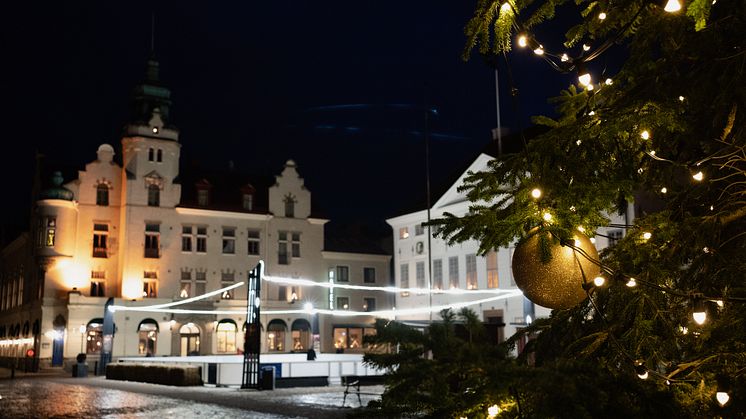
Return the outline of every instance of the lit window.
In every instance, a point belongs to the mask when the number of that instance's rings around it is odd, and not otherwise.
[[[453,257],[449,257],[448,262],[449,260],[449,288],[460,288],[459,280],[459,276],[458,257]]]
[[[399,229],[399,235],[400,239],[407,239],[409,236],[408,228],[407,227],[403,227]]]
[[[108,224],[94,224],[93,245],[93,252],[92,256],[95,258],[105,258],[109,255],[107,253],[108,231]]]
[[[138,328],[138,353],[143,356],[150,357],[154,356],[156,352],[156,347],[158,331],[158,327],[157,322],[151,319],[146,319],[141,322]]]
[[[253,211],[253,194],[243,194],[243,209],[251,211],[252,209]]]
[[[374,298],[367,297],[363,298],[363,307],[364,311],[371,312],[376,310],[376,302],[375,298]]]
[[[42,221],[39,230],[39,246],[52,247],[55,245],[56,231],[56,217],[46,217],[42,219]]]
[[[292,347],[292,351],[305,351],[310,348],[311,340],[311,330],[309,322],[303,319],[298,319],[293,322],[291,327]]]
[[[467,254],[465,260],[466,258],[466,285],[467,289],[473,290],[478,288],[477,280],[476,259],[476,254]]]
[[[109,206],[109,188],[107,184],[102,183],[97,185],[96,190],[96,205],[101,206]]]
[[[189,298],[191,294],[192,276],[191,271],[187,270],[182,270],[181,273],[180,287],[179,298]]]
[[[200,331],[198,327],[192,323],[187,323],[181,327],[179,331],[180,337],[180,345],[181,349],[180,354],[183,356],[199,355],[200,349]]]
[[[493,250],[486,254],[487,282],[487,288],[499,288],[498,264],[497,259],[498,253]]]
[[[145,271],[143,277],[144,275],[143,286],[143,291],[142,296],[145,298],[157,298],[157,272],[153,271]]]
[[[221,288],[224,288],[233,285],[235,280],[235,272],[221,272]],[[234,298],[234,289],[229,290],[221,292],[221,299],[227,300]]]
[[[209,204],[209,190],[205,189],[201,189],[197,190],[197,204],[200,206],[208,206]]]
[[[91,271],[90,292],[90,297],[101,297],[105,296],[105,271]]]
[[[273,352],[283,352],[285,349],[284,342],[285,344],[285,335],[287,328],[286,324],[281,320],[276,319],[269,322],[267,329],[267,345],[268,351]]]
[[[86,333],[85,337],[86,341],[86,354],[97,354],[101,353],[103,342],[103,319],[98,318],[92,320],[88,324],[86,328]]]
[[[257,230],[249,230],[247,234],[248,238],[248,255],[260,255],[260,232]]]
[[[347,297],[337,297],[337,301],[336,308],[338,310],[346,310],[350,309],[349,304],[349,298]]]
[[[222,353],[236,353],[236,337],[237,327],[235,323],[229,320],[223,320],[217,324],[217,352]]]
[[[222,250],[222,254],[235,254],[235,228],[231,227],[223,227]]]

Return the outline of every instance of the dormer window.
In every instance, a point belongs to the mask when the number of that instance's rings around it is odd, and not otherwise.
[[[200,206],[208,206],[209,204],[209,190],[205,189],[201,189],[197,190],[197,204]]]
[[[253,194],[245,193],[244,192],[242,203],[243,209],[251,211],[252,209],[253,211]]]
[[[109,206],[109,187],[105,183],[97,184],[96,191],[96,205],[101,206]]]

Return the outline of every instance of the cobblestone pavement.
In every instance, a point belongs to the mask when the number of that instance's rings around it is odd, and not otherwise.
[[[175,387],[143,383],[106,380],[102,377],[76,378],[46,376],[42,377],[29,377],[12,380],[0,380],[0,417],[17,418],[156,418],[255,418],[260,419],[279,418],[342,418],[359,405],[356,395],[348,395],[345,409],[341,407],[344,388],[339,386],[278,389],[271,391],[242,390],[231,388],[199,387]],[[368,386],[360,389],[368,393],[383,393],[383,386]],[[379,396],[366,394],[361,396],[363,405]]]

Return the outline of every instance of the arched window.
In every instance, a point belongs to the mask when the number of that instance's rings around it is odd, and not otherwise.
[[[180,328],[180,336],[181,356],[199,355],[200,349],[200,329],[191,322],[184,325]]]
[[[158,323],[154,320],[149,318],[143,320],[138,327],[138,335],[139,339],[138,348],[138,354],[150,357],[155,355],[156,351],[157,340],[159,329]]]
[[[153,160],[154,162],[154,150],[153,148],[149,148],[148,156],[148,160],[152,162]]]
[[[101,206],[109,206],[109,187],[105,183],[101,183],[97,185],[96,192],[96,205]]]
[[[163,152],[163,150],[162,149],[158,149],[157,152],[157,162],[162,162]]]
[[[150,184],[148,187],[148,206],[156,206],[156,207],[160,205],[160,189],[158,185],[154,184]]]
[[[98,354],[102,351],[103,337],[103,318],[94,318],[87,324],[86,329],[86,354]]]
[[[292,349],[294,351],[307,351],[311,346],[310,338],[311,336],[311,328],[309,322],[304,319],[297,319],[291,324]]]
[[[217,339],[217,353],[236,353],[236,339],[237,325],[233,320],[225,319],[219,322],[216,327]]]
[[[285,348],[284,344],[285,340],[285,336],[287,329],[285,322],[279,319],[275,319],[270,321],[267,328],[267,348],[269,352],[284,352]]]

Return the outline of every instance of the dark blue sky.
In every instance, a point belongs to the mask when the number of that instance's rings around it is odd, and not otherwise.
[[[0,21],[4,62],[0,69],[0,92],[4,150],[0,169],[7,188],[1,216],[7,232],[18,229],[28,211],[35,148],[48,156],[47,166],[59,162],[80,166],[95,158],[96,146],[107,141],[119,151],[119,133],[127,117],[131,90],[143,77],[150,46],[151,11],[155,13],[155,53],[161,64],[161,78],[173,93],[172,120],[181,131],[182,159],[213,167],[227,167],[229,159],[247,172],[278,173],[285,159],[294,158],[321,208],[333,219],[370,221],[400,214],[424,195],[423,103],[438,110],[431,120],[434,184],[442,183],[487,144],[496,119],[494,73],[477,54],[468,63],[460,60],[464,42],[463,27],[472,14],[473,2],[408,0],[386,0],[355,2],[334,0],[322,2],[118,2],[14,2],[3,5]],[[519,89],[521,108],[516,114],[504,68],[501,74],[502,125],[514,129],[526,124],[531,114],[551,112],[545,100],[573,81],[571,76],[557,74],[526,50],[511,55],[515,86]]]

